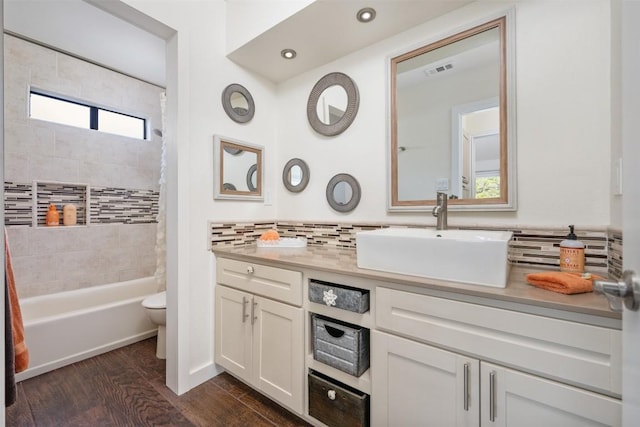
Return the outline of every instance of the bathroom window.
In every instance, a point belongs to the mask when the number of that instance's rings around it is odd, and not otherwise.
[[[31,118],[109,133],[139,139],[147,139],[147,126],[146,119],[108,110],[95,106],[31,90],[30,95],[29,113]]]

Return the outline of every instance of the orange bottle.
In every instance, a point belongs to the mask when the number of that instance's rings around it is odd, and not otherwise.
[[[57,207],[53,204],[49,204],[49,209],[46,216],[46,225],[49,226],[58,226],[59,224],[59,213],[56,208]]]

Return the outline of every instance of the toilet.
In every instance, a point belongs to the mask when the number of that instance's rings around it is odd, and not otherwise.
[[[156,357],[160,359],[166,359],[166,291],[165,291],[148,296],[141,302],[151,322],[158,325]]]

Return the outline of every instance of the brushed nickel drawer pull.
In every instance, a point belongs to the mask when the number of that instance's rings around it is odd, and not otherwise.
[[[245,323],[246,319],[250,316],[246,313],[246,306],[249,301],[244,295],[242,298],[242,323]]]
[[[469,363],[465,363],[464,365],[463,376],[463,394],[464,392],[463,401],[463,406],[465,411],[469,411]]]
[[[494,422],[496,417],[495,410],[495,382],[496,372],[492,370],[489,375],[489,421]]]

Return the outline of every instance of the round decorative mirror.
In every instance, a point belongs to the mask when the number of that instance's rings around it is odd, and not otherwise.
[[[255,106],[254,101],[249,91],[241,85],[237,84],[229,84],[224,90],[222,94],[222,104],[225,111],[230,118],[236,122],[241,123],[249,122],[253,117],[255,113]]]
[[[249,191],[256,191],[257,187],[257,164],[252,164],[254,165],[251,165],[247,173],[246,181]]]
[[[361,190],[358,181],[352,176],[348,174],[336,174],[329,182],[326,189],[326,197],[329,204],[333,209],[339,212],[349,212],[356,208],[359,203],[361,196]]]
[[[308,99],[307,108],[307,115],[309,123],[314,130],[324,136],[334,136],[343,132],[350,126],[358,112],[359,104],[359,93],[354,81],[347,75],[339,72],[335,72],[326,75],[319,80],[313,88]]]
[[[284,185],[290,192],[300,192],[304,190],[309,182],[310,174],[307,164],[302,160],[298,158],[293,158],[287,162],[284,168],[282,177]]]

